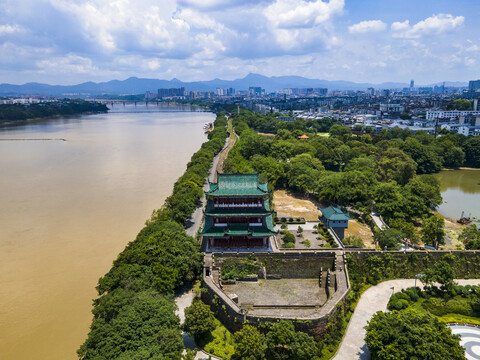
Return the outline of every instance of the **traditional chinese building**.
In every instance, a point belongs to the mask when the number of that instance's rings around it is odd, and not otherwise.
[[[217,176],[217,183],[209,183],[209,189],[206,193],[207,205],[204,211],[205,219],[204,227],[201,233],[206,251],[235,251],[242,250],[271,251],[270,237],[276,234],[273,227],[272,216],[269,206],[267,183],[260,183],[258,173],[246,174],[219,174]]]
[[[332,229],[338,236],[342,240],[344,237],[344,231],[348,226],[348,220],[352,219],[348,213],[344,213],[340,208],[332,206],[324,208],[319,207],[318,209],[322,212],[322,216],[319,217],[319,220],[324,223],[327,227],[331,227]]]

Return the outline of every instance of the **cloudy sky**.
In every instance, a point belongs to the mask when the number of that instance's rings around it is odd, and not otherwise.
[[[442,81],[464,81],[480,78],[480,0],[194,0],[0,0],[0,81],[18,84],[33,81],[55,84],[73,84],[85,81],[102,81],[127,78],[131,76],[165,79],[177,78],[184,81],[240,78],[252,72],[269,76],[296,75],[320,79],[378,83],[386,81],[408,82],[412,78],[418,85]]]

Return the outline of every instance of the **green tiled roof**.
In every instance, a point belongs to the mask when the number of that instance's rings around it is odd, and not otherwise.
[[[347,221],[352,219],[349,215],[348,213],[344,213],[340,208],[332,206],[330,206],[326,208],[317,207],[321,211],[323,216],[329,220],[335,220],[337,221],[342,220]]]
[[[243,173],[230,174],[218,173],[217,176],[217,183],[211,183],[207,195],[224,196],[240,195],[247,196],[264,195],[268,194],[267,185],[266,183],[260,183],[258,173],[241,174]]]
[[[269,206],[268,199],[263,200],[263,207],[259,208],[240,207],[238,208],[214,208],[212,200],[207,200],[207,205],[205,211],[205,215],[210,216],[266,216],[271,214]]]
[[[250,226],[247,224],[230,224],[226,226],[213,226],[213,221],[211,217],[206,217],[204,227],[200,235],[205,236],[217,236],[221,237],[231,235],[248,235],[253,237],[270,236],[275,235],[276,231],[274,230],[272,220],[272,216],[270,215],[265,218],[266,226]]]

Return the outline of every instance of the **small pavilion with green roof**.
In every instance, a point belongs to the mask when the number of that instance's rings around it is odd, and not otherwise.
[[[334,232],[338,235],[340,239],[344,239],[344,231],[348,226],[348,220],[352,220],[349,214],[342,211],[339,207],[330,206],[325,208],[319,207],[317,208],[322,212],[322,216],[319,216],[319,220],[323,223],[328,227],[331,227]]]
[[[271,251],[270,237],[276,234],[272,221],[272,212],[269,207],[267,183],[260,183],[258,173],[243,174],[239,173],[233,174],[217,173],[217,183],[209,183],[209,189],[205,194],[208,202],[204,211],[205,219],[204,228],[200,234],[203,238],[205,248],[207,252],[216,251],[237,251],[241,250],[262,251]]]

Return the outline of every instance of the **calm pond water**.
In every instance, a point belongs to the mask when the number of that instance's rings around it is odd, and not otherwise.
[[[465,216],[476,217],[479,224],[480,216],[480,171],[476,170],[446,170],[433,175],[440,181],[441,194],[444,202],[438,207],[438,211],[443,215],[456,220],[460,218],[463,210]]]
[[[136,235],[153,210],[160,207],[173,188],[173,183],[183,172],[191,156],[206,139],[202,124],[215,120],[212,113],[194,112],[188,107],[125,106],[116,104],[111,113],[54,119],[0,129],[0,358],[4,360],[35,359],[76,359],[76,351],[86,337],[92,317],[91,306],[98,278],[107,272],[116,256]],[[64,139],[68,140],[10,140],[6,139]]]

